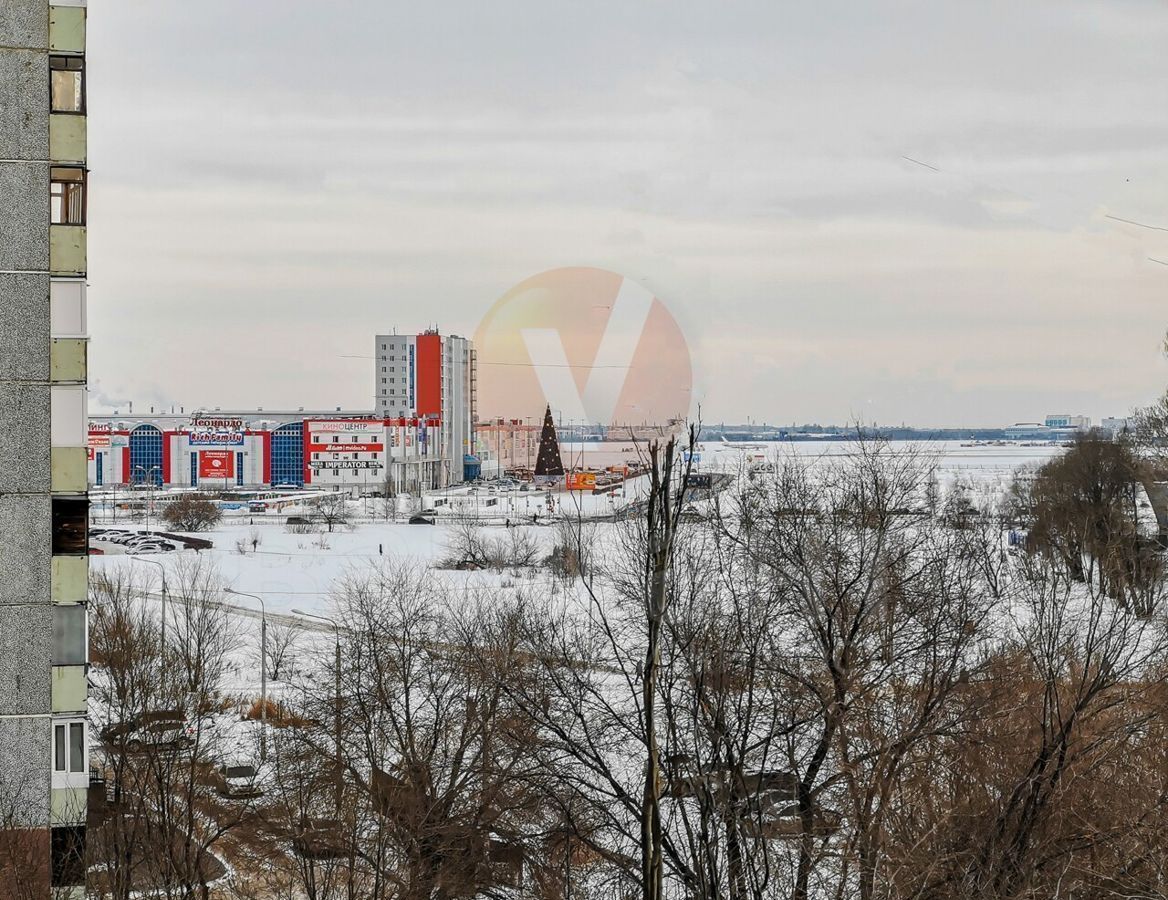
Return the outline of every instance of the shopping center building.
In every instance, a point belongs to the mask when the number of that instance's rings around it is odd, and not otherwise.
[[[270,487],[320,487],[325,489],[400,494],[442,487],[463,478],[463,453],[443,446],[440,417],[376,417],[368,411],[325,411],[212,410],[192,413],[90,416],[87,451],[89,482],[94,487],[147,484],[171,487],[197,487],[213,490]]]

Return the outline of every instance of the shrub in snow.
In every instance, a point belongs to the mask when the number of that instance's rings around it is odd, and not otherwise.
[[[178,531],[197,532],[210,529],[220,521],[221,513],[217,505],[204,495],[192,494],[184,494],[167,504],[161,515],[168,526]]]

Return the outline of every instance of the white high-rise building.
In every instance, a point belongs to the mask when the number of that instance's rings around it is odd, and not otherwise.
[[[444,461],[447,482],[462,480],[464,456],[474,453],[474,428],[476,412],[477,365],[472,341],[456,335],[443,336],[433,329],[416,335],[377,335],[375,339],[375,374],[374,407],[376,416],[389,419],[440,417],[440,453]]]

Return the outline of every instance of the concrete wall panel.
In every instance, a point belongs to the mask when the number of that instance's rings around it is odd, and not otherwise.
[[[0,789],[19,814],[19,825],[45,825],[49,822],[50,800],[51,733],[49,718],[0,719]],[[31,766],[30,761],[43,760],[43,766]]]
[[[50,585],[52,536],[51,523],[51,500],[48,494],[38,495],[7,494],[0,492],[0,561],[0,615],[7,604],[50,603]]]
[[[41,271],[48,269],[49,259],[48,245],[49,235],[49,172],[47,163],[0,162],[0,198],[4,198],[0,211],[0,270]]]
[[[43,0],[4,0],[0,5],[0,46],[38,48],[48,48],[48,4]]]
[[[29,493],[50,490],[50,390],[47,384],[0,383],[0,422],[5,424],[0,430],[0,493],[17,492]],[[8,532],[0,532],[7,538]]]
[[[5,85],[5,102],[0,105],[0,159],[42,160],[48,158],[49,136],[49,117],[48,58],[43,51],[0,49],[0,84]]]
[[[49,278],[47,274],[0,274],[0,380],[44,381],[48,379],[49,367],[49,338],[51,323]]]
[[[51,671],[52,635],[52,605],[41,605],[0,607],[0,716],[45,713],[49,711],[52,701]]]

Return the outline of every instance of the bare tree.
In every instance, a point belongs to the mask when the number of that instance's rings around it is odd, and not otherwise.
[[[381,504],[384,521],[396,521],[397,513],[397,496],[396,483],[392,475],[387,468],[386,476],[382,484],[381,497]]]
[[[100,826],[90,830],[91,853],[100,873],[91,888],[99,895],[125,900],[143,890],[169,898],[208,897],[207,884],[225,872],[215,848],[245,817],[250,801],[221,802],[215,793],[214,766],[221,751],[213,721],[229,704],[219,694],[220,679],[233,644],[223,609],[217,605],[217,576],[202,557],[178,561],[174,602],[181,606],[170,623],[183,631],[162,654],[157,618],[145,607],[145,599],[124,569],[97,577],[93,585],[93,704],[100,741],[100,767],[108,787]]]
[[[269,677],[276,681],[284,680],[291,674],[290,670],[293,666],[297,649],[304,635],[304,628],[292,622],[286,623],[271,623],[268,627],[268,651],[267,662]]]
[[[201,554],[182,554],[176,558],[171,575],[173,585],[168,627],[171,638],[167,652],[174,657],[183,686],[187,692],[201,702],[210,698],[223,678],[230,654],[240,646],[241,636],[238,625],[224,599],[225,582],[212,558]]]
[[[1089,581],[1113,598],[1149,616],[1160,601],[1164,562],[1160,547],[1151,535],[1144,535],[1140,529],[1138,500],[1144,464],[1126,440],[1114,441],[1098,432],[1079,436],[1065,454],[1043,465],[1032,478],[1017,482],[1016,498],[1020,516],[1030,524],[1030,547],[1058,560],[1074,580]]]
[[[961,740],[942,746],[912,787],[917,820],[901,819],[893,856],[901,865],[894,873],[901,893],[941,897],[1124,896],[1154,896],[1162,892],[1164,865],[1164,841],[1166,787],[1162,770],[1147,761],[1164,730],[1163,702],[1148,702],[1163,691],[1164,638],[1159,629],[1042,557],[1018,557],[1011,592],[1017,616],[1000,647],[961,692],[963,701],[979,713],[969,719]],[[922,804],[926,792],[935,796],[940,781],[949,802]]]
[[[303,679],[299,690],[304,718],[321,724],[298,729],[286,760],[300,771],[298,794],[288,814],[308,819],[326,818],[349,880],[361,898],[461,896],[517,885],[522,873],[524,821],[535,814],[536,804],[527,800],[524,774],[529,765],[528,732],[522,712],[507,700],[495,669],[508,662],[476,652],[468,617],[456,622],[431,578],[408,567],[390,564],[349,574],[337,588],[336,599],[342,665],[337,686],[328,679]],[[305,866],[304,888],[312,895],[322,871]],[[333,667],[323,658],[317,672]]]
[[[492,531],[471,520],[463,520],[455,525],[448,541],[448,556],[441,564],[448,568],[486,568],[498,570],[524,568],[534,565],[539,557],[539,544],[526,528],[509,528],[501,534]]]
[[[329,533],[333,532],[334,527],[347,525],[349,520],[347,497],[343,492],[333,492],[323,495],[315,506],[317,516],[323,524],[325,524]]]

